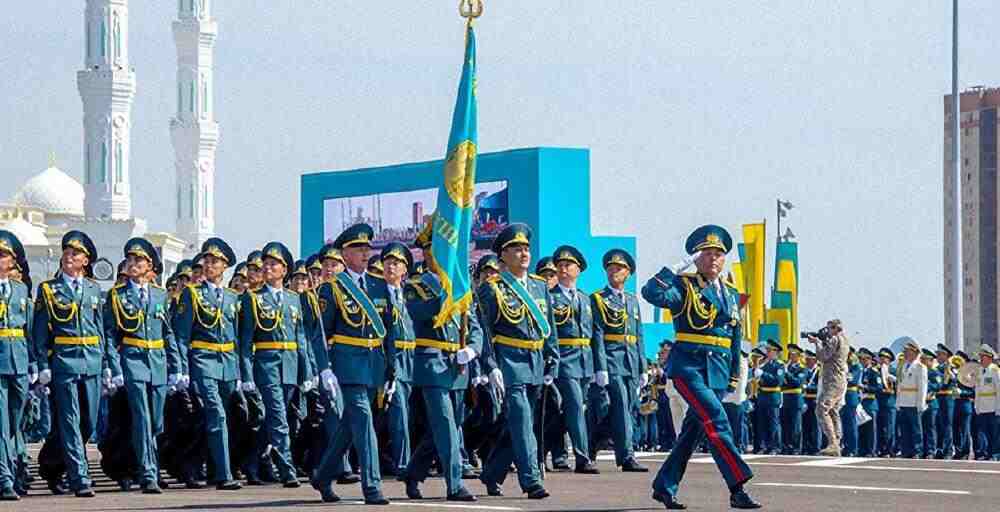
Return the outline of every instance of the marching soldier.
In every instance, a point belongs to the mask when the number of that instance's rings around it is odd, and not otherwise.
[[[357,452],[361,473],[361,484],[366,504],[389,504],[382,492],[378,450],[371,406],[381,388],[386,387],[386,394],[392,394],[394,334],[387,326],[392,326],[395,309],[389,299],[385,282],[366,273],[374,230],[366,224],[357,224],[342,232],[333,244],[347,264],[345,271],[329,275],[318,291],[325,340],[321,337],[312,341],[323,388],[329,394],[342,393],[343,412],[339,415],[326,415],[327,429],[333,433],[320,464],[312,478],[312,486],[319,491],[324,502],[335,502],[341,500],[332,489],[332,482],[344,473],[344,455],[351,444]],[[332,259],[324,249],[322,255],[325,275]]]
[[[150,269],[159,265],[159,256],[151,243],[143,238],[131,238],[125,246],[127,282],[116,286],[109,292],[103,311],[106,339],[112,350],[119,353],[124,375],[124,383],[131,419],[131,440],[137,464],[141,474],[137,475],[143,494],[160,494],[158,452],[156,437],[162,433],[164,424],[163,415],[168,387],[177,385],[185,373],[168,315],[168,298],[165,290],[147,280]],[[127,481],[122,485],[127,489],[130,485]]]
[[[904,347],[904,360],[898,369],[897,383],[898,387],[896,404],[900,435],[899,448],[903,457],[908,458],[919,458],[922,452],[923,444],[923,436],[921,420],[921,416],[927,407],[926,399],[928,391],[928,374],[927,369],[918,359],[920,348],[912,339]]]
[[[464,392],[470,383],[470,367],[484,352],[483,335],[476,312],[471,310],[465,318],[457,314],[438,327],[434,319],[439,313],[447,294],[435,273],[424,273],[408,279],[405,288],[406,307],[411,316],[415,337],[415,359],[420,363],[413,366],[412,383],[422,396],[425,405],[428,427],[415,448],[405,472],[406,494],[409,499],[423,499],[418,485],[427,478],[435,453],[442,466],[447,491],[447,500],[468,502],[477,500],[462,484],[463,470],[461,427],[464,405]],[[485,265],[491,262],[485,257],[480,259],[476,273],[481,277]],[[420,247],[425,250],[429,249],[429,243]]]
[[[241,484],[234,480],[230,466],[227,407],[239,389],[240,371],[237,348],[238,330],[237,326],[240,313],[240,292],[222,287],[224,271],[236,261],[235,253],[223,239],[211,238],[202,243],[201,249],[204,279],[201,284],[188,286],[182,291],[174,325],[177,344],[186,347],[190,358],[187,364],[195,392],[202,400],[204,406],[209,460],[212,471],[211,480],[219,490],[240,490]]]
[[[42,283],[39,287],[32,325],[40,327],[31,331],[40,372],[38,381],[43,385],[51,384],[54,405],[53,414],[66,464],[70,486],[77,497],[93,497],[86,454],[85,443],[95,431],[101,394],[101,374],[106,388],[119,387],[125,384],[119,366],[118,355],[105,340],[100,287],[91,279],[92,265],[98,256],[95,246],[87,235],[79,231],[70,231],[63,236],[59,277]]]
[[[411,456],[409,424],[410,420],[409,405],[414,365],[415,333],[414,322],[407,308],[407,304],[403,294],[404,279],[412,266],[413,257],[406,245],[398,242],[391,242],[385,246],[379,255],[383,269],[383,275],[388,291],[389,300],[394,308],[393,321],[390,328],[394,331],[394,356],[390,364],[394,365],[395,391],[391,397],[389,407],[389,420],[391,461],[394,465],[391,469],[390,474],[401,476],[405,474],[406,468]]]
[[[28,397],[28,387],[38,379],[37,365],[34,351],[30,350],[28,342],[31,338],[31,323],[33,316],[33,306],[27,286],[15,277],[19,264],[25,257],[23,245],[11,231],[0,230],[0,341],[0,396],[4,397],[0,408],[0,501],[19,501],[16,477],[19,466],[15,445]]]
[[[725,263],[725,255],[732,249],[732,238],[723,227],[708,225],[698,229],[687,239],[686,250],[690,256],[672,268],[664,268],[646,283],[642,290],[643,297],[654,306],[669,309],[673,314],[677,340],[673,348],[665,370],[690,408],[675,447],[661,468],[653,484],[653,499],[662,503],[668,509],[686,508],[676,498],[678,487],[695,446],[708,436],[708,447],[730,490],[730,506],[739,509],[761,508],[742,488],[752,477],[752,472],[737,450],[720,400],[727,391],[731,392],[738,383],[741,336],[738,292],[720,279]],[[689,274],[676,274],[694,262],[698,272]]]
[[[761,452],[767,454],[776,455],[781,452],[782,442],[782,432],[780,414],[782,403],[782,385],[785,380],[785,367],[778,357],[782,349],[780,344],[773,340],[767,340],[765,347],[766,353],[766,359],[761,367],[756,370],[755,375],[759,382],[757,406],[758,410],[756,431],[761,438]]]
[[[803,426],[802,449],[802,455],[815,455],[819,452],[821,444],[820,429],[816,411],[819,382],[819,372],[817,356],[813,350],[805,349],[806,380],[803,389],[805,409],[802,421]]]
[[[883,387],[882,377],[874,360],[875,354],[866,348],[862,347],[857,352],[863,369],[861,386],[862,396],[861,404],[866,413],[870,416],[871,420],[859,426],[859,450],[858,455],[862,457],[876,457],[878,446],[878,435],[879,427],[878,423],[879,409],[877,394]]]
[[[638,300],[636,296],[624,290],[625,283],[635,269],[635,261],[629,253],[621,249],[612,249],[605,254],[602,261],[607,277],[608,286],[591,295],[594,324],[593,341],[596,345],[595,376],[608,372],[608,383],[606,387],[610,400],[609,412],[612,428],[616,463],[624,472],[647,472],[648,468],[640,465],[635,459],[632,445],[633,433],[631,405],[638,400],[637,391],[648,384],[642,334],[642,323]]]
[[[809,372],[800,361],[802,350],[797,344],[792,343],[787,346],[788,356],[788,363],[785,369],[785,376],[782,388],[781,425],[783,446],[782,454],[789,455],[797,455],[801,453],[802,433],[802,416],[805,405],[803,394],[803,389]]]
[[[264,427],[282,483],[287,488],[298,488],[299,484],[291,458],[286,406],[297,386],[307,391],[311,388],[312,380],[305,337],[300,299],[297,294],[284,289],[284,280],[288,271],[293,267],[293,259],[289,250],[280,242],[270,242],[263,249],[263,275],[266,285],[243,295],[240,307],[239,336],[242,387],[245,392],[259,391],[266,409]]]
[[[334,276],[342,272],[346,269],[346,264],[340,249],[337,248],[334,243],[329,243],[322,248],[319,254],[319,261],[322,267],[321,283],[334,279]]]
[[[938,343],[937,347],[936,356],[939,370],[942,376],[942,383],[937,395],[938,407],[937,427],[938,444],[935,459],[952,459],[954,455],[953,427],[955,420],[955,399],[958,394],[958,385],[956,369],[952,366],[951,361],[954,354],[946,345]]]
[[[605,349],[593,340],[593,318],[589,298],[577,288],[578,277],[587,267],[587,263],[581,252],[572,246],[565,245],[558,248],[550,259],[557,269],[557,285],[550,288],[560,355],[559,371],[555,382],[562,398],[562,408],[564,420],[571,439],[575,458],[575,472],[582,474],[596,474],[600,472],[589,458],[588,436],[584,412],[585,390],[593,379],[600,386],[608,386],[608,371],[594,372],[594,359]]]
[[[552,300],[543,278],[529,275],[531,231],[527,225],[515,223],[508,226],[495,238],[492,251],[499,256],[505,268],[497,278],[486,282],[478,291],[485,337],[491,342],[493,359],[487,361],[490,383],[503,393],[506,412],[506,427],[480,477],[490,496],[502,496],[501,487],[513,460],[516,467],[520,486],[530,499],[542,499],[550,496],[541,483],[533,418],[543,385],[552,385],[557,374],[559,354],[552,309]]]
[[[921,356],[921,362],[928,370],[928,382],[926,403],[927,407],[921,416],[921,421],[924,438],[922,454],[924,458],[930,459],[934,457],[937,451],[937,419],[939,408],[937,394],[943,384],[943,377],[936,365],[934,352],[923,348]]]
[[[859,364],[856,350],[851,346],[848,356],[847,386],[843,404],[840,410],[842,433],[842,456],[852,457],[858,453],[858,427],[856,410],[861,401],[861,390],[863,374],[863,367]]]
[[[878,456],[885,458],[894,456],[897,452],[896,439],[897,398],[896,394],[897,382],[897,369],[894,365],[896,355],[888,348],[881,348],[878,353],[879,363],[877,370],[880,374],[882,386],[876,393],[878,404],[877,426]]]
[[[975,387],[967,386],[956,378],[957,385],[955,397],[954,418],[955,416],[954,434],[955,460],[967,460],[972,450],[972,420],[975,415],[973,404],[975,400]],[[971,362],[971,358],[963,351],[956,351],[955,356],[961,358],[963,365]]]
[[[977,437],[983,448],[981,453],[977,454],[976,460],[1000,460],[1000,443],[997,437],[997,416],[1000,392],[1000,370],[994,362],[996,354],[993,348],[983,343],[980,348],[978,354],[981,368],[977,376],[975,394],[976,427]]]

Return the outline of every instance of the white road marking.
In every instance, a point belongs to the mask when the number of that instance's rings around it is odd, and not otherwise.
[[[427,507],[445,509],[480,510],[507,512],[521,512],[523,509],[511,507],[480,505],[467,505],[444,503],[435,502],[429,503],[401,502],[394,501],[389,504],[392,506],[422,507]],[[360,500],[340,501],[341,504],[359,505],[363,505],[364,501]]]
[[[935,494],[960,495],[967,495],[972,494],[968,491],[909,488],[893,488],[839,485],[817,484],[787,483],[776,483],[768,482],[766,483],[751,483],[752,486],[767,487],[800,488],[834,489],[839,490],[873,491],[892,492],[918,493]]]
[[[871,459],[848,457],[840,457],[836,458],[826,458],[795,463],[792,465],[799,466],[816,466],[821,467],[840,466],[858,463],[873,460]]]

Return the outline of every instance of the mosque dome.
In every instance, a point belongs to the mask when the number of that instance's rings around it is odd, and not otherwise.
[[[16,217],[4,223],[0,223],[0,229],[4,229],[13,233],[24,246],[48,246],[49,242],[45,234],[45,230],[41,227],[34,225],[20,217]]]
[[[51,166],[28,180],[25,184],[16,194],[13,201],[17,206],[37,208],[48,214],[55,214],[84,216],[84,202],[85,194],[83,186],[75,179],[56,167]]]

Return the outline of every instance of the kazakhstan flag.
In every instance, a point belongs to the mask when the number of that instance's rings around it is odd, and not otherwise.
[[[469,251],[474,206],[474,191],[477,151],[477,113],[475,93],[476,45],[473,27],[471,21],[467,26],[465,57],[455,106],[443,172],[443,179],[438,191],[437,206],[432,222],[433,230],[431,251],[427,258],[428,268],[438,276],[446,295],[440,311],[435,320],[436,327],[443,325],[456,313],[464,313],[468,311],[472,298],[471,281],[469,273]]]

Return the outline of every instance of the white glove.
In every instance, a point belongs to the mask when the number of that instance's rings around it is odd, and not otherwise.
[[[125,382],[123,376],[121,375],[117,375],[119,376],[116,376],[111,379],[111,383],[112,387],[117,388],[119,388],[123,386]]]
[[[504,381],[502,373],[500,369],[493,369],[489,375],[489,380],[492,385],[497,388],[502,396],[504,392]]]
[[[554,382],[554,380],[553,376],[547,374],[543,376],[543,384],[546,386],[551,386]]]
[[[177,389],[177,384],[179,383],[181,376],[180,374],[170,374],[167,381],[167,385],[172,388]]]
[[[190,375],[185,374],[181,376],[180,381],[183,385],[183,389],[185,389],[189,387],[191,382]]]
[[[241,380],[237,380],[236,383],[236,387],[235,385],[236,390],[241,390],[242,388],[242,382]]]
[[[685,257],[682,260],[670,267],[671,271],[676,274],[681,272],[685,270],[691,266],[700,254],[700,251]]]
[[[39,385],[34,388],[33,392],[37,398],[43,399],[49,395],[50,391],[48,387],[43,385]]]
[[[595,375],[595,383],[600,387],[606,387],[609,383],[609,375],[607,371],[598,371]]]
[[[33,385],[38,381],[38,377],[39,377],[37,373],[29,373],[28,376],[29,385]]]
[[[459,365],[465,365],[475,359],[478,355],[474,349],[470,347],[466,347],[456,352],[456,359]]]
[[[889,374],[888,377],[889,382],[893,382],[893,383],[897,381],[897,379],[895,375]]]
[[[396,380],[391,380],[385,390],[385,397],[387,401],[389,400],[394,393],[396,389]]]
[[[311,389],[318,389],[319,387],[319,376],[314,376],[311,380]]]
[[[310,379],[303,382],[301,387],[303,392],[307,393],[312,390],[314,386],[313,379]]]
[[[640,376],[639,385],[640,389],[647,386],[649,382],[649,378],[648,374],[644,373],[643,372]]]
[[[332,396],[336,396],[337,379],[335,375],[330,368],[322,370],[319,377],[324,389],[326,389]]]
[[[247,382],[243,382],[241,385],[241,390],[244,392],[252,392],[256,391],[256,387],[254,383],[255,382],[249,381]]]
[[[38,383],[44,386],[51,382],[52,374],[50,369],[46,369],[41,371],[38,377]]]
[[[759,378],[761,377],[763,373],[762,369],[758,368],[756,369],[755,369],[753,374],[754,378]]]
[[[473,384],[479,386],[484,386],[488,384],[489,384],[489,377],[486,375],[480,375],[474,380]]]
[[[104,369],[102,373],[102,383],[104,387],[108,388],[112,387],[111,370],[109,369]]]

